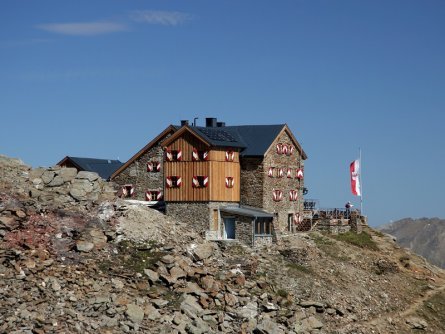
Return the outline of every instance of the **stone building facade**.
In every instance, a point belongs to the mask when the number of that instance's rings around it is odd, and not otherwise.
[[[160,144],[164,140],[170,136],[174,132],[174,128],[170,126],[125,163],[124,165],[111,175],[110,179],[121,187],[128,186],[132,186],[134,190],[132,194],[128,193],[127,197],[143,201],[147,199],[147,192],[150,192],[153,201],[163,199],[164,185],[164,152]]]

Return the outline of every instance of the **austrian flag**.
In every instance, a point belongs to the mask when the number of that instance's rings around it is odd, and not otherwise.
[[[359,160],[354,160],[350,165],[350,170],[351,188],[352,194],[357,196],[361,196],[360,179],[360,165]]]

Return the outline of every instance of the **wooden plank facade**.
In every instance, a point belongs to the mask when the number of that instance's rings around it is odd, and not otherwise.
[[[200,202],[214,201],[229,202],[240,202],[240,173],[239,152],[229,148],[211,147],[189,132],[184,132],[182,135],[170,143],[165,148],[165,152],[175,152],[173,160],[180,151],[180,157],[179,161],[169,161],[164,154],[164,173],[165,179],[175,177],[180,178],[181,182],[180,186],[176,187],[169,187],[167,182],[165,188],[165,200],[168,202],[179,202],[183,201]],[[207,186],[197,187],[193,186],[193,177],[207,178]],[[198,162],[193,157],[194,149],[197,152],[205,152],[209,155],[204,160],[201,155]],[[228,162],[226,156],[229,156],[229,160],[234,160]],[[226,178],[230,178],[227,185]]]

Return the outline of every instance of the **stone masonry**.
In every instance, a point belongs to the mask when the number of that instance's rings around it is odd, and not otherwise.
[[[164,187],[163,158],[163,151],[160,145],[160,141],[157,144],[134,161],[124,170],[113,179],[113,181],[121,186],[130,184],[135,186],[135,192],[134,199],[141,200],[145,200],[145,193],[147,190],[162,191]],[[158,172],[154,171],[150,172],[147,171],[147,163],[151,161],[161,162],[161,170]]]

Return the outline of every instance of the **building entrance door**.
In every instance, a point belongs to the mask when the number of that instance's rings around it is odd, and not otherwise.
[[[224,238],[227,239],[235,239],[235,218],[224,218]]]

